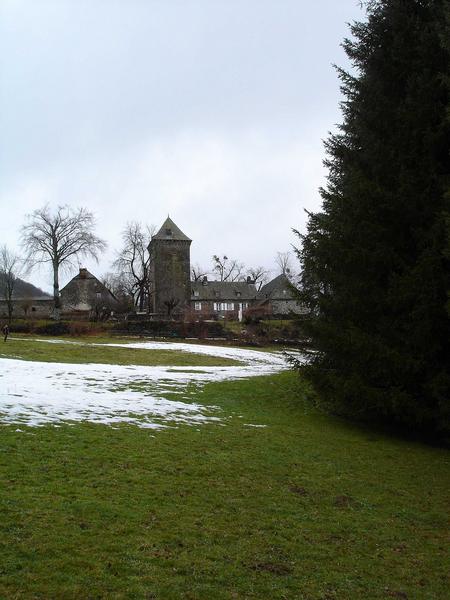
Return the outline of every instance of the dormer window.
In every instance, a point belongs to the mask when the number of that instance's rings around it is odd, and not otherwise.
[[[237,297],[241,297],[241,292],[240,291],[236,291],[236,295]]]
[[[198,290],[194,290],[194,295],[195,297],[199,297],[199,292]]]

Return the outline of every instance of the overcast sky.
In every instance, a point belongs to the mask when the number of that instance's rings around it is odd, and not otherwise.
[[[86,260],[87,267],[98,276],[107,271],[120,245],[121,231],[128,220],[160,226],[168,214],[192,240],[191,262],[209,266],[212,254],[226,254],[250,266],[263,265],[273,270],[276,251],[287,251],[296,240],[290,228],[305,229],[305,211],[320,208],[319,186],[325,182],[323,140],[341,119],[339,83],[332,64],[348,65],[340,43],[348,33],[347,23],[365,17],[356,0],[123,0],[0,0],[0,243],[18,251],[18,236],[25,215],[47,203],[89,207],[97,217],[97,234],[109,243],[98,265]],[[50,291],[51,275],[45,268],[26,279]]]

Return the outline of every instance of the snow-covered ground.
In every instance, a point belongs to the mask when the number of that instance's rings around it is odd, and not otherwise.
[[[166,349],[235,359],[242,362],[242,366],[202,367],[164,367],[32,362],[13,359],[0,359],[0,422],[33,425],[83,420],[98,423],[110,424],[128,422],[142,427],[161,428],[170,423],[182,423],[197,424],[221,420],[227,417],[218,407],[200,405],[191,400],[196,388],[210,382],[244,378],[274,373],[286,368],[286,361],[282,354],[274,352],[269,353],[236,348],[180,343],[154,342],[140,342],[128,344],[110,344],[119,347],[131,347],[145,350]],[[51,343],[71,343],[60,340],[39,340]]]

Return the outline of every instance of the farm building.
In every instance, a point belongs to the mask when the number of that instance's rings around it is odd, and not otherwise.
[[[62,307],[61,312],[62,316],[78,318],[94,318],[98,319],[108,317],[114,310],[118,304],[117,300],[110,290],[105,287],[96,277],[85,268],[80,268],[78,274],[62,288],[60,294]]]

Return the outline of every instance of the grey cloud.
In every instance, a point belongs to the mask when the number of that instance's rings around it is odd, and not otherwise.
[[[323,180],[321,140],[339,119],[339,85],[330,63],[345,63],[339,44],[347,33],[346,21],[362,16],[356,0],[319,0],[314,3],[298,0],[4,0],[0,5],[0,208],[8,208],[8,223],[0,223],[0,238],[14,247],[23,215],[47,201],[89,206],[99,217],[99,233],[108,239],[112,249],[119,243],[121,227],[126,219],[160,223],[168,211],[194,239],[193,258],[204,263],[213,252],[232,252],[245,262],[268,264],[277,250],[286,250],[292,238],[290,227],[303,227],[302,207],[318,208],[317,188]],[[95,271],[108,269],[109,254]],[[248,242],[249,231],[254,232],[254,241]]]

